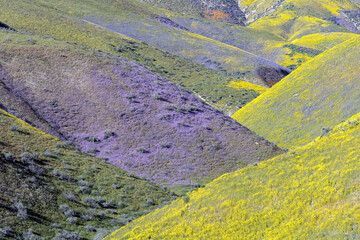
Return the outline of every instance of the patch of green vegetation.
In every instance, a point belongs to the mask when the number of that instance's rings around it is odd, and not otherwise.
[[[0,144],[1,148],[0,159],[0,229],[11,228],[8,237],[16,239],[31,228],[34,234],[47,239],[53,239],[56,235],[60,240],[63,230],[74,232],[82,239],[92,239],[96,234],[117,228],[126,224],[136,218],[148,213],[157,207],[169,203],[176,195],[161,187],[111,165],[103,159],[98,159],[82,153],[69,141],[63,142],[36,129],[24,122],[1,110],[0,115]]]
[[[306,54],[310,56],[310,57],[314,57],[322,53],[322,51],[315,49],[305,47],[296,45],[294,44],[287,44],[289,45],[284,45],[284,47],[288,48],[292,51],[291,52],[289,55],[292,57],[297,53]]]

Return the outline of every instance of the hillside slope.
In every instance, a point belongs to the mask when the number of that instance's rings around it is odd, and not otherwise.
[[[305,144],[322,134],[327,128],[331,128],[360,111],[359,106],[360,101],[358,76],[359,76],[358,60],[360,56],[360,38],[354,38],[335,47],[325,52],[299,68],[292,73],[271,89],[267,91],[233,115],[233,118],[269,140],[275,142],[283,147],[290,148]]]
[[[149,0],[140,0],[142,1],[161,8],[166,8],[166,9],[184,14],[208,18],[212,20],[217,21],[236,24],[240,25],[244,25],[245,17],[244,13],[240,9],[237,0],[204,0],[206,1],[198,0]]]
[[[0,239],[15,239],[54,239],[55,234],[60,239],[67,239],[61,232],[68,231],[73,232],[74,236],[80,236],[84,239],[92,239],[97,234],[116,227],[123,226],[131,220],[149,212],[161,204],[166,204],[175,196],[168,191],[152,183],[146,181],[119,168],[115,168],[103,160],[81,153],[69,142],[63,142],[32,127],[28,124],[0,109]],[[28,231],[30,228],[34,232],[26,238],[22,234]],[[43,238],[29,237],[34,234]],[[71,239],[81,239],[75,237]]]
[[[318,1],[308,0],[248,0],[239,2],[241,9],[245,12],[248,28],[262,32],[268,32],[282,39],[285,42],[275,42],[267,44],[267,48],[263,48],[263,52],[272,54],[270,59],[275,61],[279,64],[291,69],[295,69],[310,60],[323,51],[321,48],[300,46],[295,43],[298,39],[305,37],[309,40],[313,37],[312,41],[317,42],[317,34],[329,34],[333,33],[338,37],[337,33],[359,32],[360,21],[359,6],[349,0],[343,1],[332,1],[322,0]],[[332,45],[330,35],[329,45],[335,46],[336,40]]]
[[[175,28],[170,25],[158,21],[159,16],[175,15],[175,13],[162,10],[137,1],[123,1],[106,0],[102,1],[84,0],[75,2],[65,0],[61,1],[38,1],[30,3],[25,1],[15,2],[4,2],[4,7],[0,14],[2,21],[22,32],[36,34],[41,36],[64,40],[82,47],[125,58],[136,62],[149,68],[155,72],[186,89],[199,95],[208,103],[230,115],[254,98],[253,92],[246,89],[237,90],[227,87],[229,81],[235,81],[239,78],[243,80],[254,82],[263,86],[268,84],[263,80],[268,79],[270,84],[279,80],[286,75],[289,71],[273,63],[252,55],[237,48]],[[112,31],[85,21],[84,18],[104,25],[110,25],[114,22],[117,32]],[[163,50],[150,46],[145,42],[135,40],[118,33],[119,32],[128,33],[133,36],[159,47]],[[215,54],[211,54],[212,51],[220,51]],[[198,45],[199,49],[193,47]],[[118,23],[122,18],[123,22]],[[169,44],[174,40],[173,44]]]
[[[16,34],[3,43],[0,54],[3,72],[7,77],[2,79],[5,86],[9,87],[46,122],[34,121],[34,125],[42,129],[53,128],[65,139],[72,140],[85,151],[108,160],[114,164],[157,183],[169,185],[187,184],[194,185],[207,182],[226,172],[230,172],[254,162],[267,159],[284,151],[263,139],[215,109],[204,103],[188,92],[160,77],[143,67],[124,59],[114,58],[102,53],[96,54],[75,45],[66,44],[50,39],[34,38],[21,40],[20,35]],[[5,103],[5,96],[0,96],[0,102]],[[15,109],[26,116],[23,112],[12,103]],[[11,40],[15,37],[16,41]]]
[[[149,5],[136,1],[123,0],[119,1],[109,0],[105,1],[105,3],[92,0],[85,0],[79,1],[74,5],[71,1],[65,0],[60,2],[56,1],[41,1],[30,5],[24,2],[19,2],[15,4],[6,3],[6,9],[2,16],[5,22],[20,30],[35,32],[40,34],[49,35],[53,35],[59,38],[69,41],[74,41],[74,37],[78,38],[77,43],[83,44],[85,39],[79,40],[79,34],[92,38],[102,38],[105,36],[92,36],[83,31],[72,36],[68,34],[70,26],[65,23],[69,22],[76,28],[83,28],[84,20],[101,26],[107,29],[103,30],[112,31],[142,41],[150,45],[174,54],[191,60],[211,68],[222,71],[231,76],[242,78],[253,83],[269,85],[263,82],[264,78],[263,74],[258,74],[260,68],[265,67],[275,70],[277,75],[267,77],[276,82],[286,75],[289,71],[273,62],[262,58],[238,48],[184,30],[173,26],[171,22],[159,21],[159,16],[173,14],[158,8],[154,9]],[[63,29],[59,32],[53,30],[53,29]],[[38,26],[40,21],[43,26]],[[63,33],[66,28],[67,32]]]
[[[360,222],[358,171],[360,171],[359,159],[360,134],[359,113],[346,124],[341,125],[330,136],[319,138],[314,142],[285,154],[233,173],[226,174],[201,189],[188,194],[188,196],[177,200],[170,205],[156,211],[133,222],[108,236],[105,240],[117,239],[287,239],[355,239],[359,237],[358,226]]]

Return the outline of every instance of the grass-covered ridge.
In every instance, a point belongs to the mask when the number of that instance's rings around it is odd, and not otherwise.
[[[359,115],[357,114],[348,122],[338,126],[334,132],[319,138],[314,142],[275,158],[241,170],[233,173],[226,174],[209,184],[205,188],[189,193],[187,197],[177,200],[170,205],[156,211],[133,222],[104,239],[162,239],[166,238],[177,239],[346,239],[358,238],[358,225],[360,221],[358,172],[360,171],[358,154],[360,134]]]
[[[293,72],[274,87],[260,96],[232,116],[237,120],[262,136],[275,142],[283,147],[291,148],[308,143],[323,133],[324,129],[330,128],[330,129],[359,111],[360,96],[358,91],[359,83],[358,79],[359,71],[357,59],[360,57],[359,45],[360,47],[360,38],[353,38],[323,53]]]
[[[169,191],[118,168],[112,166],[104,161],[79,152],[70,142],[62,142],[0,109],[0,220],[0,237],[8,237],[17,239],[30,229],[36,234],[45,239],[53,239],[56,234],[59,239],[66,239],[64,230],[73,232],[73,239],[91,239],[98,234],[96,239],[100,239],[110,230],[117,226],[121,226],[155,208],[161,204],[165,204],[173,198]]]

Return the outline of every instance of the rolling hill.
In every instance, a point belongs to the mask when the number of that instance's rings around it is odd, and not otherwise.
[[[16,102],[6,99],[7,95],[0,96],[0,102],[9,109],[19,113],[39,128],[65,140],[71,140],[84,151],[107,160],[115,165],[157,183],[168,185],[194,185],[203,184],[223,174],[282,153],[283,151],[210,106],[204,103],[188,92],[160,77],[140,65],[102,53],[93,53],[78,46],[55,40],[33,36],[29,39],[27,35],[14,33],[8,35],[1,47],[0,58],[2,62],[3,90],[12,89],[13,97],[20,100]],[[27,116],[30,109],[34,111]]]
[[[268,0],[266,1],[239,1],[240,8],[246,13],[248,27],[225,24],[221,22],[213,22],[203,18],[198,18],[190,17],[185,14],[180,16],[167,14],[167,17],[177,24],[186,28],[187,30],[219,41],[239,48],[270,60],[291,69],[295,69],[325,50],[316,47],[304,47],[295,43],[300,37],[305,37],[309,40],[314,37],[313,42],[320,41],[315,34],[334,34],[334,38],[339,37],[338,33],[348,33],[342,35],[341,39],[354,37],[357,34],[349,34],[349,31],[357,33],[359,24],[358,13],[358,6],[349,1],[339,3],[335,1],[277,1]],[[181,1],[171,1],[170,5],[177,7]],[[334,46],[341,42],[328,40],[329,45]],[[158,4],[158,6],[164,6],[164,4]],[[155,3],[155,1],[150,1],[150,3]]]
[[[289,70],[269,60],[260,57],[234,46],[179,28],[167,17],[176,13],[156,8],[141,2],[124,0],[120,1],[108,0],[102,2],[90,0],[84,0],[75,2],[65,0],[61,1],[38,1],[30,3],[25,1],[13,3],[5,2],[4,9],[0,14],[1,19],[9,25],[22,32],[32,33],[76,43],[98,51],[106,52],[130,59],[146,66],[172,81],[178,84],[182,84],[185,89],[196,93],[215,107],[231,114],[245,104],[234,102],[233,96],[246,102],[253,99],[242,95],[247,90],[237,91],[228,87],[228,82],[239,79],[267,87],[271,86],[289,73]],[[126,41],[135,42],[136,48],[128,45]],[[204,78],[210,83],[204,85]],[[220,95],[221,101],[216,100]]]
[[[357,60],[360,56],[359,48],[360,44],[360,38],[353,38],[325,52],[299,68],[292,73],[271,89],[267,91],[233,115],[234,120],[235,119],[260,135],[278,144],[283,147],[292,148],[309,143],[314,139],[324,133],[325,129],[330,129],[351,116],[360,111],[358,107],[360,99],[358,88],[359,88],[359,83],[358,79],[359,71]]]
[[[64,236],[72,236],[76,239],[92,239],[95,235],[107,232],[115,227],[119,227],[140,216],[149,212],[162,204],[168,204],[176,195],[159,186],[144,180],[119,168],[115,168],[104,160],[95,158],[80,152],[71,142],[63,142],[33,127],[27,123],[0,109],[0,239],[25,239],[25,233],[32,239],[58,239],[68,239]]]
[[[271,239],[355,239],[359,237],[358,226],[360,219],[358,174],[359,170],[359,138],[360,134],[359,113],[346,123],[342,124],[327,136],[319,138],[308,145],[256,165],[232,173],[226,174],[210,183],[206,187],[195,191],[165,207],[135,221],[106,237],[105,240],[116,239]]]

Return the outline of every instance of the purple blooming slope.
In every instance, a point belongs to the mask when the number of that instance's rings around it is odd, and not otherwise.
[[[205,183],[223,174],[256,162],[273,157],[283,151],[210,106],[204,103],[186,91],[164,79],[155,75],[146,68],[131,62],[93,54],[69,44],[62,47],[49,44],[20,43],[6,44],[1,47],[0,56],[2,63],[2,89],[10,86],[22,103],[13,103],[12,108],[24,114],[25,118],[31,117],[34,125],[59,137],[74,141],[83,150],[99,157],[106,158],[113,164],[157,183],[169,185]],[[36,112],[35,117],[22,110],[24,104]],[[0,95],[0,103],[6,101]]]

